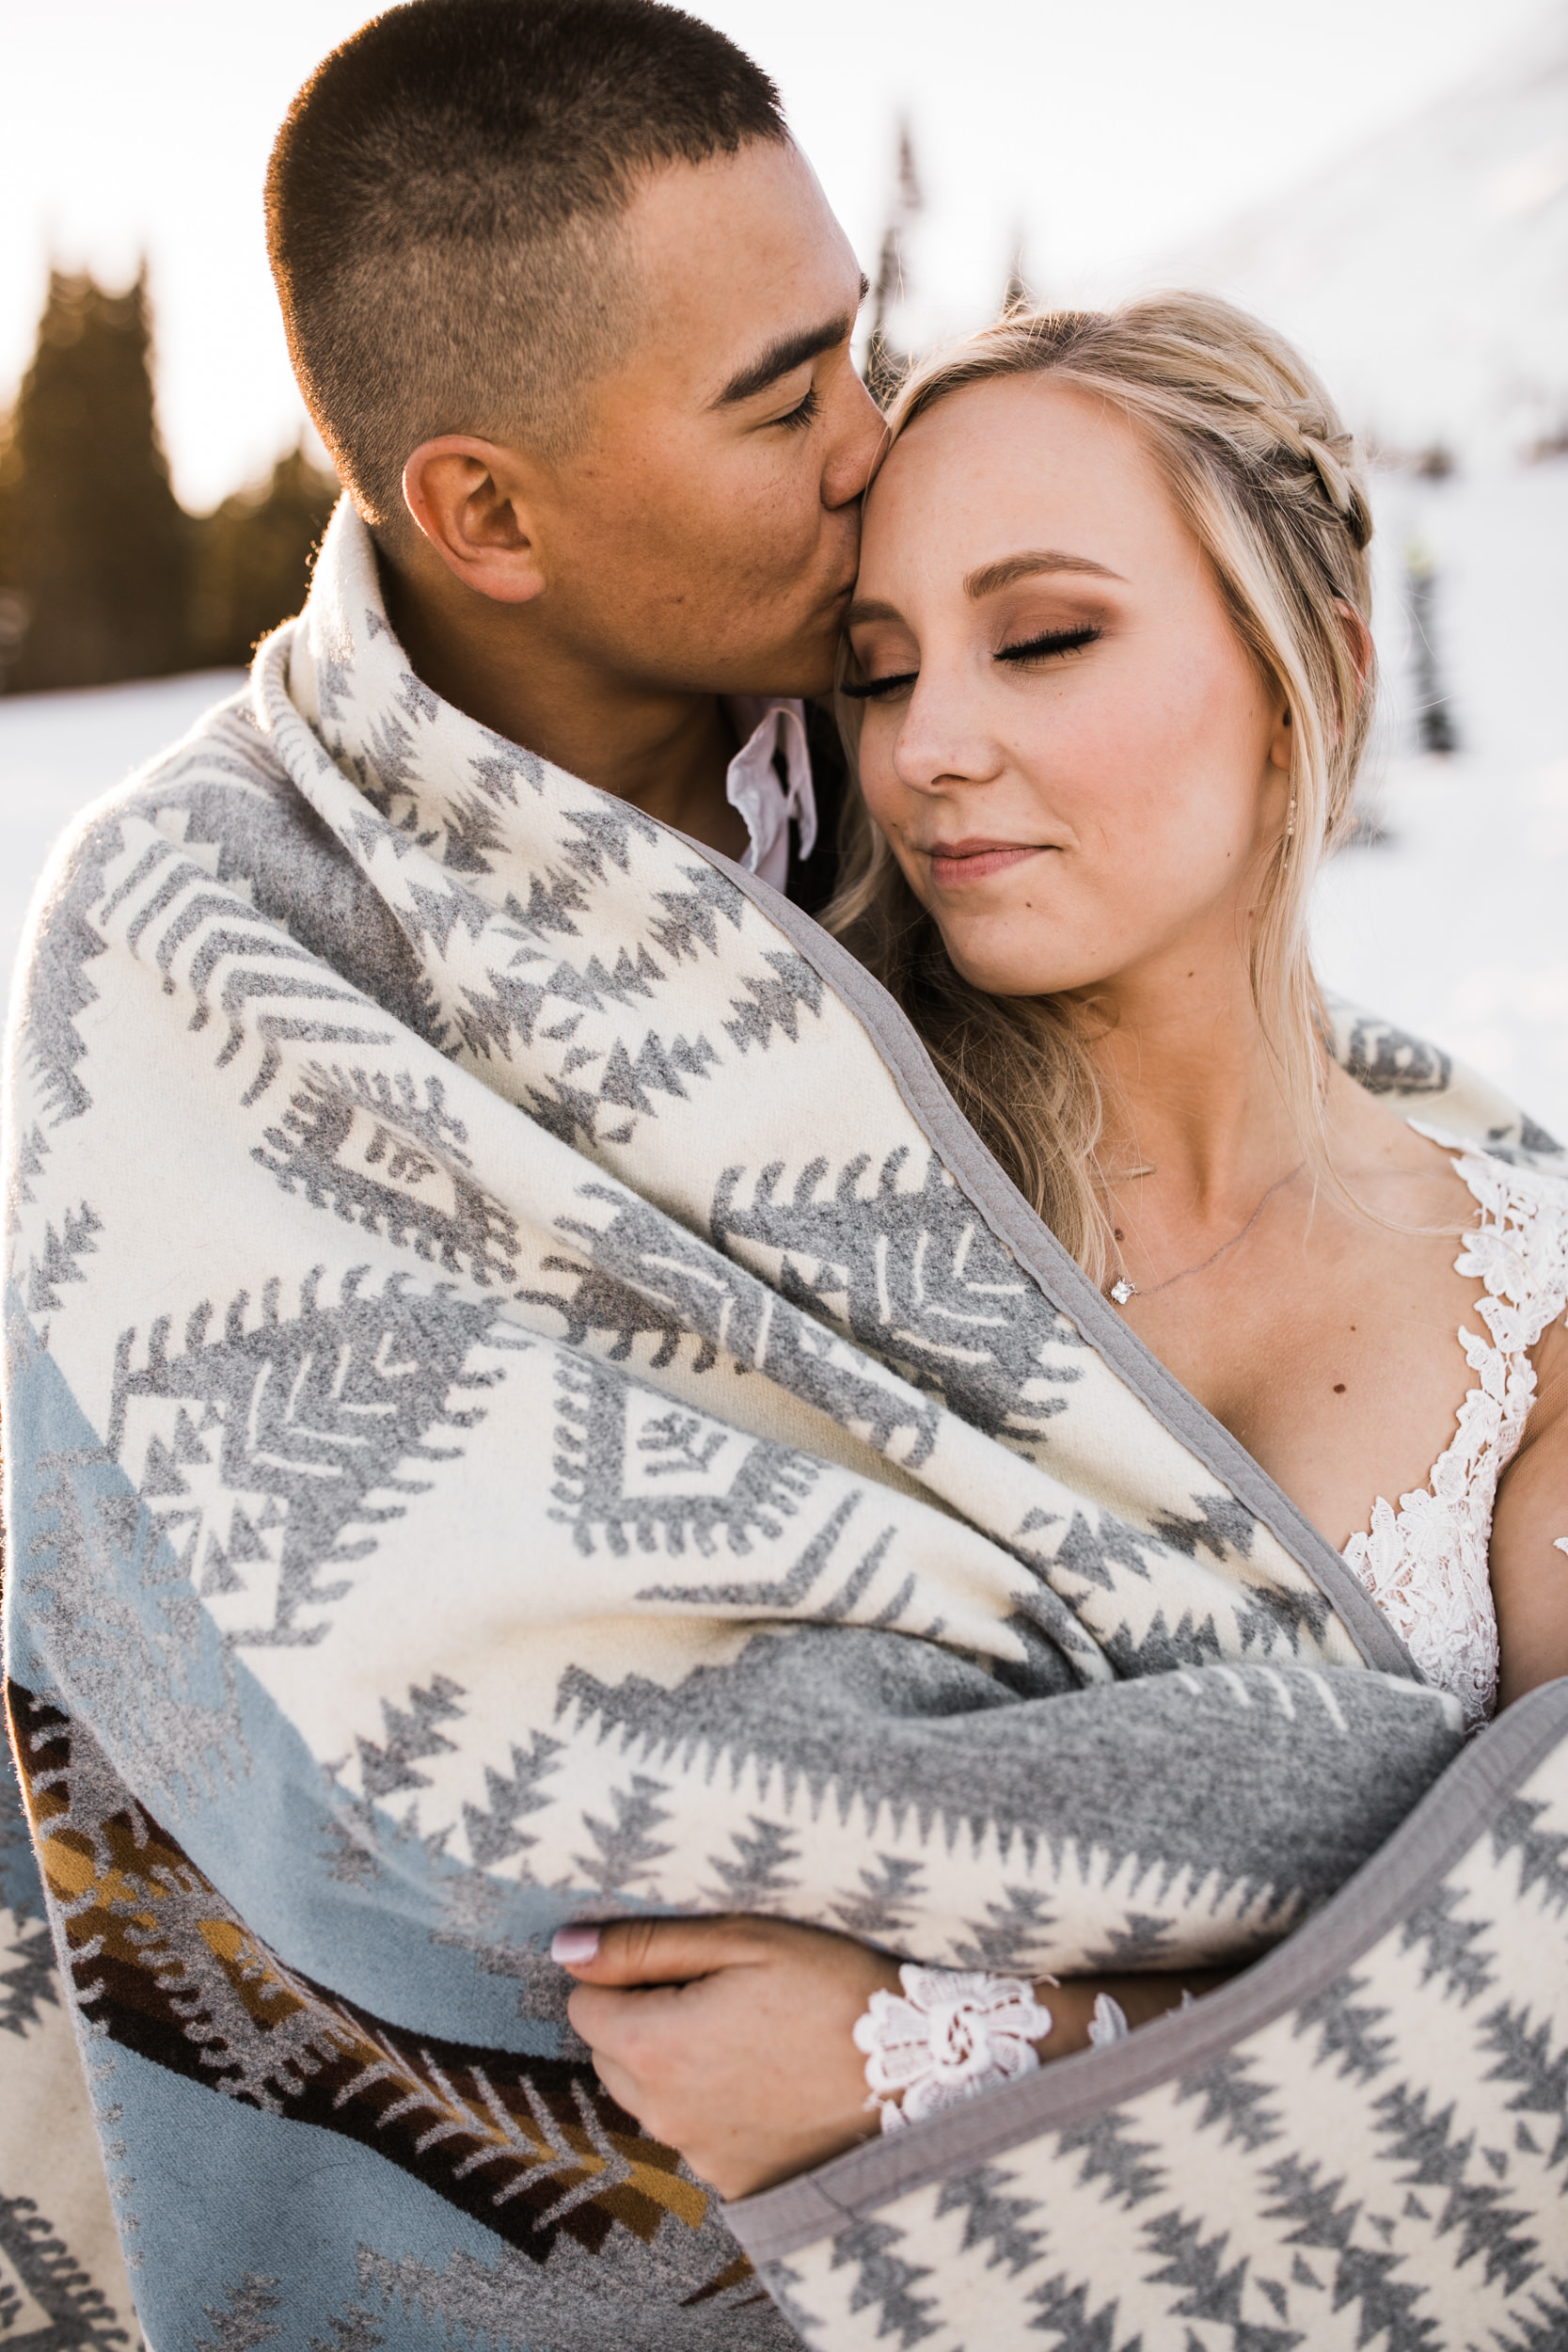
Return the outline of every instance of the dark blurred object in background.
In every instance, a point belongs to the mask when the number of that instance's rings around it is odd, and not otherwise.
[[[8,511],[1,539],[11,595],[13,642],[6,683],[13,691],[69,687],[168,673],[185,665],[191,526],[173,495],[155,425],[144,271],[125,295],[109,296],[88,278],[53,273],[37,348],[10,422],[0,492]]]
[[[1420,750],[1444,756],[1458,749],[1458,739],[1439,658],[1436,623],[1438,580],[1435,563],[1426,547],[1415,540],[1405,549],[1406,586],[1416,691],[1416,716]]]
[[[900,121],[895,186],[880,248],[877,278],[872,291],[872,314],[863,373],[867,388],[879,408],[887,409],[913,361],[911,353],[899,347],[891,335],[893,316],[904,301],[907,289],[905,245],[908,229],[924,210],[924,198],[916,166],[911,131],[908,120]]]
[[[231,495],[197,526],[189,666],[247,665],[256,643],[280,622],[299,610],[307,591],[311,559],[337,501],[340,486],[334,474],[312,465],[301,444],[279,459],[265,485]]]
[[[258,637],[300,608],[312,555],[337,495],[337,483],[297,449],[279,461],[264,487],[230,498],[207,518],[187,516],[174,496],[156,424],[145,267],[127,294],[109,295],[88,276],[53,272],[34,359],[0,440],[0,692],[83,687],[246,661]]]

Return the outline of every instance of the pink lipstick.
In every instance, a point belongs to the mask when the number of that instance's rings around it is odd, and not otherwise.
[[[932,845],[927,851],[931,861],[932,879],[940,888],[948,888],[987,880],[1041,853],[1041,845],[1022,845],[978,837]]]

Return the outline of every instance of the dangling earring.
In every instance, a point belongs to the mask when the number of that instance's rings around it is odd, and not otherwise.
[[[1285,838],[1287,845],[1293,835],[1295,824],[1295,816],[1297,803],[1296,795],[1292,792],[1289,805]]]

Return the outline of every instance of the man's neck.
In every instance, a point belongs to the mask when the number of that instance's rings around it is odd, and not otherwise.
[[[617,676],[566,653],[526,625],[526,610],[471,597],[454,599],[393,568],[383,557],[380,571],[389,619],[416,674],[434,692],[493,732],[729,856],[742,856],[748,839],[744,821],[726,799],[727,771],[736,749],[734,731],[718,696],[656,690]]]

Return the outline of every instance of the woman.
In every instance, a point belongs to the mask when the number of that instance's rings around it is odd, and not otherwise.
[[[1568,1663],[1568,1181],[1462,1151],[1405,1121],[1330,1063],[1307,936],[1313,877],[1346,827],[1372,706],[1367,503],[1350,443],[1321,386],[1279,337],[1216,300],[1169,295],[1108,315],[1012,316],[910,380],[890,417],[890,450],[870,495],[841,691],[864,803],[847,878],[827,919],[903,1002],[960,1103],[1011,1174],[1144,1340],[1345,1554],[1431,1678],[1455,1692],[1473,1724]],[[941,2100],[934,2030],[978,2048],[1013,2071],[1122,2030],[1203,1987],[1199,1979],[1149,1976],[1049,1988],[947,1989],[924,1971],[900,2005],[895,1963],[843,1937],[779,1923],[705,1921],[565,1931],[557,1954],[580,1980],[570,2010],[612,2093],[731,2197],[824,2158],[877,2126],[867,2079],[891,2123],[900,2079],[921,2113]]]

